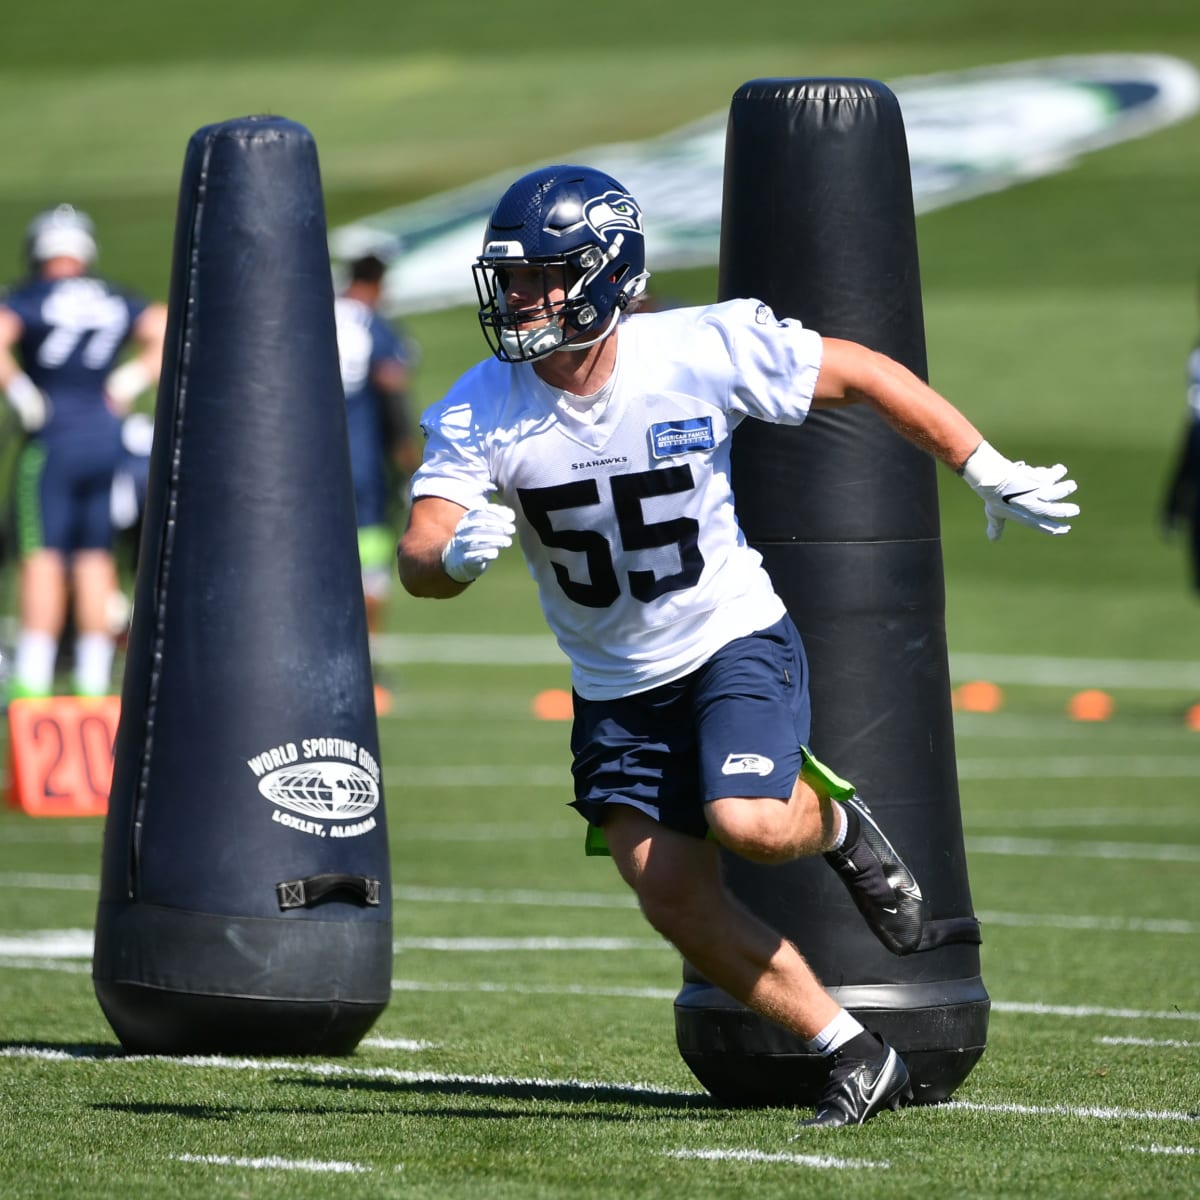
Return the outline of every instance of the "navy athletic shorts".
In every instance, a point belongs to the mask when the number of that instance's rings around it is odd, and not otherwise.
[[[616,700],[587,700],[575,694],[572,739],[575,808],[594,825],[603,825],[605,805],[624,804],[640,809],[665,826],[700,838],[708,831],[703,805],[727,796],[789,798],[801,767],[801,746],[809,741],[811,718],[807,664],[801,640],[789,616],[769,628],[727,644],[698,669],[680,680]]]
[[[22,556],[43,548],[69,554],[74,551],[111,550],[114,538],[111,510],[112,481],[121,456],[120,425],[115,418],[29,440],[21,452],[17,468],[15,503],[20,550]]]

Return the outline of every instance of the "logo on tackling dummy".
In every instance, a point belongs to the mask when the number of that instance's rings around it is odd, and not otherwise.
[[[765,777],[773,771],[775,766],[774,761],[763,755],[752,753],[729,753],[721,769],[722,775],[729,775],[750,774]]]
[[[258,791],[276,806],[271,820],[297,831],[318,837],[343,838],[361,836],[376,827],[376,819],[370,815],[380,802],[380,768],[371,752],[354,741],[342,738],[320,737],[284,743],[248,759],[247,764],[258,780]]]

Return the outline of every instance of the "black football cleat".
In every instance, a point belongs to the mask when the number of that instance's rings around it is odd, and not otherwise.
[[[854,795],[839,802],[857,816],[861,832],[854,842],[823,855],[847,888],[856,906],[880,941],[895,955],[908,955],[918,949],[927,918],[927,906],[917,881],[878,826],[865,803]]]
[[[913,1092],[908,1071],[898,1053],[883,1042],[881,1053],[876,1059],[842,1058],[835,1053],[828,1081],[813,1117],[800,1123],[802,1127],[838,1127],[848,1125],[860,1125],[883,1110],[898,1110],[903,1102],[912,1100]]]

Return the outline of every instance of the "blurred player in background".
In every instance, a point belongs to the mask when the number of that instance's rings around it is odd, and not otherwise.
[[[121,422],[139,396],[156,383],[160,370],[167,311],[92,274],[98,254],[93,224],[87,215],[66,204],[35,216],[24,238],[28,277],[0,299],[0,384],[27,437],[17,462],[14,503],[17,530],[19,627],[10,692],[14,698],[51,695],[59,644],[70,614],[75,628],[73,688],[80,695],[101,695],[110,692],[115,644],[111,618],[113,597],[121,594],[112,552],[111,485],[121,454]],[[126,347],[134,354],[121,362]]]
[[[1162,515],[1164,531],[1169,536],[1181,525],[1186,527],[1189,537],[1189,554],[1194,588],[1200,593],[1200,339],[1187,359],[1187,416],[1174,467],[1167,490]]]
[[[395,251],[385,250],[360,256],[349,264],[349,280],[334,302],[340,366],[347,407],[347,421],[365,606],[374,659],[376,638],[382,631],[394,573],[396,503],[405,501],[408,480],[419,463],[420,454],[412,430],[407,408],[413,356],[411,346],[378,312],[385,272]],[[377,677],[376,702],[381,711],[388,709],[391,699]]]
[[[928,913],[918,884],[861,800],[807,751],[811,718],[805,650],[780,598],[738,525],[729,480],[731,437],[746,416],[799,426],[811,410],[864,402],[904,436],[957,471],[983,500],[991,539],[1012,519],[1058,535],[1077,512],[1066,467],[1032,468],[1001,456],[959,410],[901,365],[856,343],[823,337],[753,299],[649,313],[633,312],[648,279],[640,208],[618,181],[587,167],[559,166],[537,170],[515,182],[494,209],[475,268],[480,323],[494,356],[471,369],[421,419],[428,439],[398,557],[401,580],[413,595],[440,598],[461,594],[518,535],[548,622],[573,666],[575,807],[588,820],[590,842],[600,833],[647,919],[713,984],[827,1056],[830,1076],[811,1125],[857,1125],[913,1095],[904,1061],[825,991],[795,946],[743,907],[723,885],[718,846],[760,864],[824,854],[878,938],[897,955],[918,949]]]

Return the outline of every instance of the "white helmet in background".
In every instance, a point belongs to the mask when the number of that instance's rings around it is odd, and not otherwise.
[[[89,216],[68,204],[61,204],[54,208],[38,214],[26,229],[25,242],[26,259],[30,268],[36,270],[40,264],[57,257],[74,258],[89,267],[94,264],[98,252],[93,222]]]

